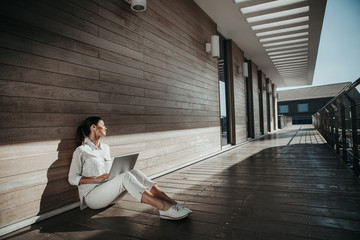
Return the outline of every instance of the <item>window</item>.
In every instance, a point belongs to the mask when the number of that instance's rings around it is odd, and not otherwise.
[[[279,112],[280,114],[284,113],[288,113],[289,112],[288,107],[288,105],[280,105],[279,108]]]
[[[308,112],[309,111],[308,108],[308,103],[303,103],[305,104],[298,104],[297,107],[298,112]]]
[[[220,36],[220,56],[218,60],[219,91],[220,103],[221,138],[221,142],[222,146],[226,145],[231,144],[232,129],[231,124],[232,119],[231,107],[232,102],[230,98],[230,91],[229,64],[228,56],[229,54],[229,40],[226,40],[223,36],[219,34]]]

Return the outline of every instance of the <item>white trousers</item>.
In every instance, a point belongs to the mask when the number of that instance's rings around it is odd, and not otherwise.
[[[155,183],[139,170],[138,169],[134,169],[123,173],[109,181],[105,182],[100,185],[96,187],[85,197],[85,201],[88,207],[92,209],[98,209],[103,208],[115,202],[124,196],[126,190],[135,198],[140,202],[143,194],[146,189],[151,190]]]

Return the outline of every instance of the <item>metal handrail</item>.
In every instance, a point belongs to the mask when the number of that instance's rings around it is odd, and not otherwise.
[[[338,99],[348,92],[357,87],[360,83],[360,79],[359,77],[356,81],[351,84],[350,82],[348,85],[347,85],[335,96],[327,103],[320,109],[318,110],[320,111],[325,108],[330,104]]]
[[[353,83],[350,83],[343,89],[323,107],[319,111],[313,115],[313,124],[315,127],[323,136],[331,147],[337,154],[354,172],[358,177],[360,174],[359,155],[360,125],[360,95],[356,88],[356,87],[360,85],[360,78]]]

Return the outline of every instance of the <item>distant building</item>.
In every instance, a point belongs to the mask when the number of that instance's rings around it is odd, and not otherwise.
[[[292,124],[312,124],[312,115],[320,109],[347,86],[352,83],[348,82],[342,83],[302,88],[290,90],[278,91],[278,111],[279,115],[292,116]]]

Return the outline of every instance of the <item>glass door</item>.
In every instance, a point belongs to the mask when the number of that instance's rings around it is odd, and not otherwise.
[[[229,76],[228,55],[227,53],[228,49],[228,42],[224,37],[219,34],[220,38],[220,57],[218,61],[219,83],[220,110],[221,136],[221,143],[223,147],[231,143],[231,132],[230,125],[231,121],[230,114],[230,101]]]
[[[220,80],[219,82],[220,102],[220,107],[221,127],[221,140],[222,146],[229,144],[228,138],[229,139],[228,133],[229,129],[228,125],[227,105],[226,96],[226,86],[225,82]]]

